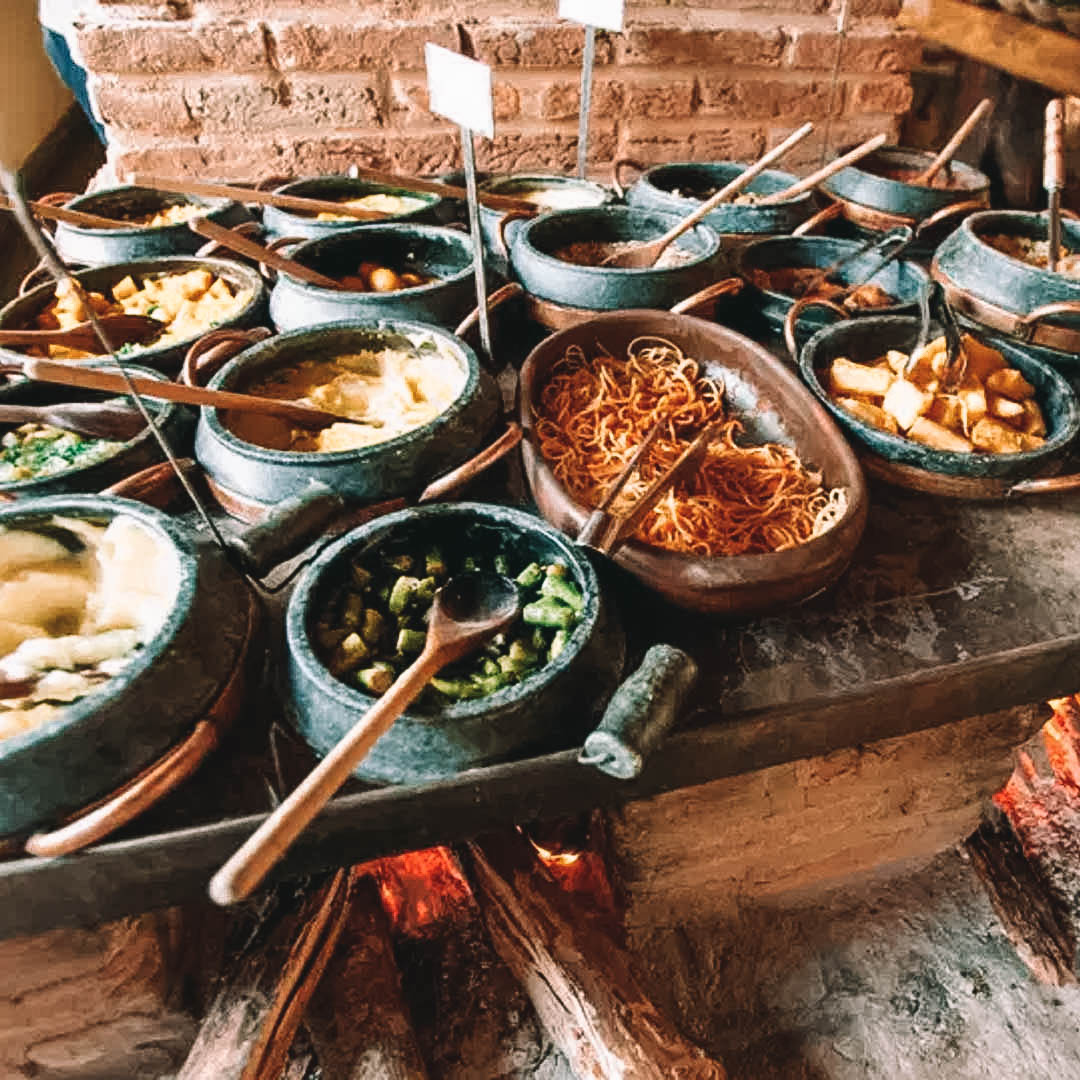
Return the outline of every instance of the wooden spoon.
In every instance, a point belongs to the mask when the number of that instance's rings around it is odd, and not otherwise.
[[[212,878],[208,894],[218,904],[227,905],[246,898],[362,761],[378,739],[409,706],[441,668],[465,656],[508,625],[519,615],[520,599],[516,585],[507,577],[486,570],[458,574],[436,593],[424,650],[318,765]]]
[[[914,179],[913,184],[929,186],[938,173],[951,159],[979,122],[993,110],[994,105],[991,99],[985,98],[973,110],[926,169]]]
[[[254,259],[277,270],[316,286],[339,291],[349,291],[340,281],[327,276],[254,241],[243,235],[203,217],[188,220],[188,227],[197,234],[211,240],[243,256]]]
[[[123,375],[83,366],[30,357],[22,366],[23,374],[31,379],[127,395],[132,389],[141,396],[199,406],[272,415],[307,428],[316,429],[340,422],[357,423],[381,426],[381,421],[362,420],[336,415],[294,403],[272,398],[234,392],[213,390],[136,376],[127,378]]]
[[[97,438],[127,442],[145,429],[146,425],[141,413],[131,407],[115,402],[72,402],[41,406],[0,403],[0,423],[20,424],[31,423],[47,425],[90,438]]]
[[[768,196],[758,201],[758,206],[774,205],[794,198],[813,189],[820,183],[877,150],[887,142],[887,134],[880,133],[783,191]]]
[[[718,206],[742,190],[767,168],[782,157],[813,131],[813,123],[806,123],[775,148],[764,155],[723,188],[712,196],[675,226],[658,239],[644,243],[626,251],[616,252],[606,257],[600,265],[606,267],[633,268],[647,268],[653,266],[670,244],[702,220]]]
[[[129,229],[137,227],[130,222],[62,207],[55,207],[43,203],[31,201],[27,204],[36,217],[64,222],[78,227],[94,229]],[[0,195],[0,209],[14,212],[14,207],[7,197]]]
[[[91,322],[83,322],[65,329],[39,330],[22,329],[0,330],[0,346],[61,346],[102,356],[102,347]],[[134,343],[141,344],[163,333],[167,324],[148,316],[124,313],[100,316],[99,321],[110,340],[126,344]]]

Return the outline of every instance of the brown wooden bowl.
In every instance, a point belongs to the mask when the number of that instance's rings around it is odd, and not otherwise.
[[[702,557],[669,552],[632,541],[618,549],[613,559],[655,591],[682,607],[734,616],[763,612],[801,601],[835,582],[848,565],[864,529],[869,504],[865,483],[857,458],[834,422],[786,365],[751,340],[709,321],[650,309],[605,313],[549,336],[530,353],[521,372],[520,417],[526,436],[522,446],[526,475],[538,507],[545,518],[568,534],[577,535],[590,510],[571,499],[540,454],[535,442],[534,409],[553,363],[574,343],[589,352],[600,342],[616,356],[623,355],[630,341],[639,336],[660,336],[673,342],[704,365],[707,372],[724,378],[730,407],[746,421],[751,439],[781,439],[796,447],[804,463],[821,471],[827,486],[847,488],[848,508],[841,520],[825,534],[791,550],[767,554]]]

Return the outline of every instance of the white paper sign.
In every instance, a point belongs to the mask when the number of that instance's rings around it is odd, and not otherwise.
[[[565,19],[620,33],[623,29],[625,0],[559,0],[559,16]]]
[[[490,138],[494,136],[494,128],[491,68],[487,65],[435,44],[428,43],[425,48],[430,110],[464,127]]]

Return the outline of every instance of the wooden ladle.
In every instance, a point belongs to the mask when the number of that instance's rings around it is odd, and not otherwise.
[[[0,424],[22,424],[31,423],[50,426],[89,438],[126,442],[135,437],[146,428],[146,421],[136,409],[120,403],[106,402],[71,402],[46,405],[0,404]]]
[[[465,656],[511,623],[519,613],[520,599],[516,585],[508,577],[488,571],[473,571],[457,575],[435,594],[424,650],[281,805],[275,810],[211,879],[208,895],[218,904],[227,905],[246,898],[368,754],[378,738],[388,730],[442,667]]]
[[[656,240],[646,242],[624,251],[612,253],[601,262],[601,266],[627,269],[652,267],[671,243],[701,221],[717,207],[740,192],[762,172],[785,155],[813,131],[813,123],[806,123],[775,148],[764,155],[756,162],[684,218],[675,226]]]
[[[127,395],[132,389],[142,397],[235,411],[251,412],[275,416],[305,428],[318,429],[340,422],[359,423],[380,426],[378,421],[357,419],[333,414],[291,402],[248,394],[208,389],[137,376],[130,377],[94,368],[30,357],[22,365],[22,374],[31,379]]]
[[[981,120],[993,110],[994,105],[992,99],[984,98],[969,115],[925,170],[912,181],[913,184],[927,186],[931,185],[938,172],[948,163]]]
[[[102,347],[92,324],[87,321],[65,329],[36,330],[26,329],[0,329],[0,346],[61,346],[97,355],[102,355]],[[99,316],[99,321],[109,340],[122,344],[142,344],[162,334],[166,328],[166,324],[152,317],[135,314],[120,313]]]

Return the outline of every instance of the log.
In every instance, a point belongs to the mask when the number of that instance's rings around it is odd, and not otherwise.
[[[566,1057],[578,1077],[619,1077],[625,1080],[726,1080],[724,1068],[698,1047],[685,1039],[647,997],[633,970],[628,953],[618,945],[612,925],[600,915],[584,910],[562,891],[540,863],[526,840],[516,833],[484,838],[465,847],[460,855],[494,947],[526,991],[553,1042]]]
[[[400,975],[394,956],[388,922],[375,880],[366,877],[356,880],[351,894],[349,912],[341,940],[311,1001],[304,1022],[316,1052],[323,1080],[427,1080],[427,1073],[401,989]]]
[[[251,944],[236,958],[217,997],[202,1024],[194,1044],[176,1080],[279,1080],[286,1065],[289,1049],[304,1012],[344,927],[348,910],[350,873],[341,869],[323,886],[304,895],[299,904],[283,900],[264,918]]]

